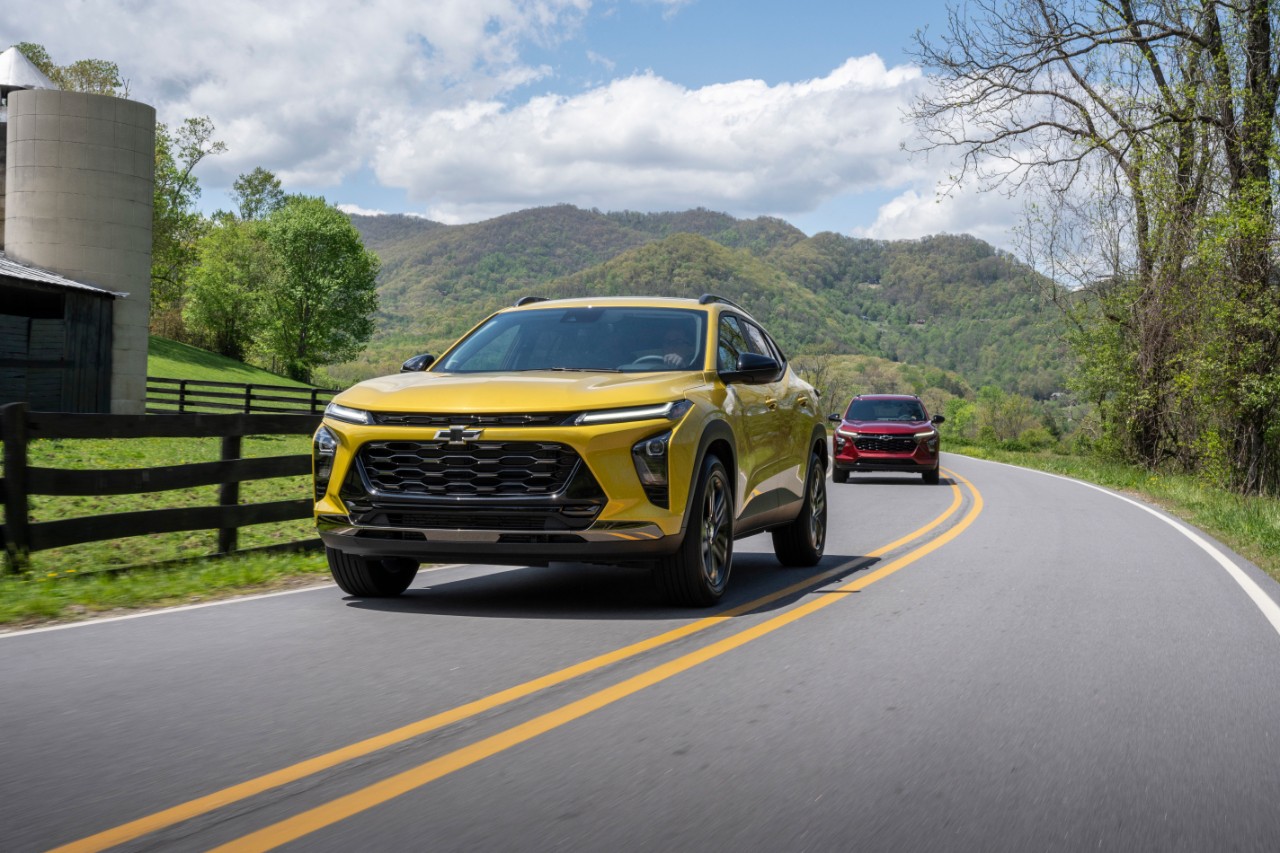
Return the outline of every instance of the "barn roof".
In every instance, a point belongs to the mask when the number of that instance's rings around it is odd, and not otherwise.
[[[127,293],[113,291],[93,285],[72,280],[47,270],[19,262],[0,252],[0,277],[8,277],[73,290],[92,293],[119,298],[128,297]]]

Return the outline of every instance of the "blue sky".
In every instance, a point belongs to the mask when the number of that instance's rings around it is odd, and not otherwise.
[[[888,238],[966,231],[1008,248],[1017,202],[965,189],[939,201],[936,189],[949,170],[948,156],[914,157],[901,150],[917,141],[901,114],[929,82],[910,56],[912,36],[920,28],[942,29],[947,11],[942,0],[766,3],[701,0],[369,0],[357,7],[340,0],[224,0],[218,4],[148,0],[45,0],[24,21],[0,23],[0,42],[42,42],[58,63],[89,57],[114,59],[130,81],[131,97],[155,105],[162,121],[209,115],[229,150],[199,167],[206,209],[229,205],[227,189],[236,176],[260,165],[278,174],[289,191],[317,194],[350,210],[411,213],[450,223],[474,221],[529,207],[564,202],[607,210],[675,210],[701,206],[742,216],[777,215],[806,230]]]

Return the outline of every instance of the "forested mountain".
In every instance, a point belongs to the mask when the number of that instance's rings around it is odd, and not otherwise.
[[[886,242],[822,233],[811,238],[782,220],[764,217],[748,221],[701,209],[675,213],[597,212],[565,205],[527,210],[475,224],[451,226],[406,216],[350,217],[368,245],[383,260],[376,331],[368,352],[359,361],[330,369],[333,378],[344,383],[395,370],[402,359],[422,351],[437,352],[479,320],[524,295],[642,294],[692,296],[712,291],[742,304],[773,331],[785,349],[794,354],[863,354],[956,372],[974,387],[992,383],[1010,391],[1041,397],[1063,387],[1063,349],[1058,341],[1059,317],[1037,292],[1047,285],[1033,271],[983,242],[969,236],[936,236],[920,240]]]

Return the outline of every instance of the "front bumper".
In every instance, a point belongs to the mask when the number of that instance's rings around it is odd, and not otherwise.
[[[937,449],[937,438],[932,438],[933,450],[929,440],[922,441],[911,435],[866,435],[855,438],[848,437],[842,442],[837,441],[833,461],[834,470],[856,472],[887,471],[899,471],[916,472],[933,471],[939,468],[940,455]],[[859,444],[867,445],[860,449]]]
[[[585,530],[558,532],[494,530],[405,529],[353,526],[342,517],[322,517],[316,520],[319,535],[326,546],[348,553],[378,557],[401,556],[423,561],[443,559],[502,565],[534,565],[557,561],[613,563],[641,562],[672,554],[683,539],[680,534],[665,535],[656,524],[640,522],[607,522]]]
[[[338,443],[331,477],[318,492],[315,510],[317,530],[326,547],[369,557],[406,557],[423,562],[456,561],[525,565],[562,561],[624,563],[643,562],[675,552],[681,541],[689,480],[696,449],[685,437],[696,433],[664,420],[598,426],[486,428],[477,440],[442,447],[418,430],[363,427],[325,421]],[[669,489],[656,500],[640,483],[632,455],[634,444],[660,434],[669,434]]]

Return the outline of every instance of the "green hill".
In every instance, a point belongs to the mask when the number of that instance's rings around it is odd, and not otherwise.
[[[202,349],[156,336],[150,336],[148,351],[148,376],[163,378],[229,382],[248,384],[274,385],[309,388],[313,387]]]
[[[991,384],[1009,391],[1043,398],[1063,387],[1065,351],[1059,340],[1059,317],[1038,295],[1050,284],[1016,259],[973,237],[943,235],[910,241],[873,241],[823,233],[810,238],[784,221],[767,217],[745,220],[703,209],[672,213],[602,212],[563,205],[521,211],[476,224],[449,226],[410,217],[351,217],[369,247],[383,259],[376,332],[367,352],[357,361],[328,369],[338,385],[396,370],[403,359],[420,352],[437,352],[484,317],[524,295],[652,294],[693,296],[712,291],[742,303],[774,332],[786,350],[799,354],[859,354],[953,372],[974,387]]]

